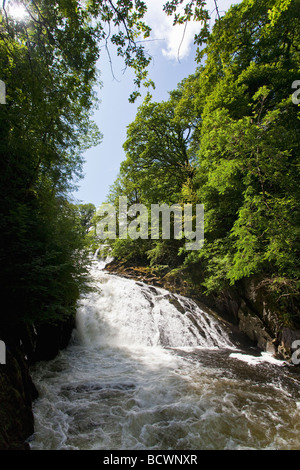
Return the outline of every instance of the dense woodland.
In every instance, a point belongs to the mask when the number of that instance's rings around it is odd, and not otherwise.
[[[199,34],[195,39],[198,49],[194,74],[182,81],[166,102],[154,103],[149,91],[128,131],[124,148],[127,156],[121,166],[119,176],[108,196],[108,201],[115,203],[120,195],[127,195],[129,203],[142,203],[149,207],[154,203],[202,203],[205,208],[205,244],[200,251],[186,251],[184,240],[116,240],[111,242],[113,256],[123,261],[151,266],[162,273],[181,274],[204,293],[219,292],[253,275],[273,292],[285,316],[297,315],[297,300],[299,292],[299,164],[300,136],[299,106],[292,101],[292,83],[300,78],[300,0],[246,0],[234,7],[209,30],[209,16],[202,1],[190,1],[181,15],[176,12],[181,0],[173,0],[165,4],[165,14],[173,15],[175,23],[183,23],[192,19],[199,19]],[[0,320],[1,328],[24,322],[52,321],[74,313],[79,294],[85,289],[88,278],[89,250],[101,242],[90,228],[94,207],[88,204],[74,205],[69,195],[81,174],[84,151],[101,142],[101,134],[91,119],[97,103],[94,88],[99,81],[97,61],[109,43],[117,48],[126,65],[136,71],[131,101],[138,98],[141,85],[152,86],[147,77],[148,58],[142,42],[135,39],[149,37],[151,30],[142,22],[146,7],[142,1],[87,1],[85,7],[75,0],[23,0],[28,14],[27,22],[19,22],[9,15],[7,2],[3,2],[0,20],[0,79],[6,83],[6,105],[0,105],[0,161],[1,215],[0,219],[1,293],[4,307]]]
[[[296,1],[245,0],[241,4],[232,7],[224,17],[218,21],[202,47],[198,47],[197,66],[194,74],[182,81],[165,102],[153,102],[149,95],[139,108],[135,121],[129,125],[125,144],[126,158],[121,165],[119,177],[112,188],[108,200],[117,204],[119,195],[127,196],[130,204],[143,203],[150,209],[152,204],[160,203],[203,204],[205,209],[205,240],[202,250],[186,251],[185,240],[117,239],[112,244],[114,256],[131,264],[138,263],[152,267],[165,276],[181,276],[202,293],[217,295],[223,291],[237,287],[246,279],[255,279],[257,288],[263,286],[275,303],[282,316],[283,322],[290,323],[299,316],[299,211],[300,181],[299,174],[300,132],[299,109],[292,85],[300,76],[300,3]]]
[[[138,87],[145,76],[143,70],[148,62],[141,46],[136,44],[133,39],[138,35],[142,37],[148,34],[147,27],[140,21],[146,9],[143,2],[136,1],[136,10],[132,3],[125,0],[116,2],[89,0],[85,5],[73,0],[27,0],[19,3],[26,9],[26,19],[18,21],[10,13],[11,2],[3,0],[0,15],[0,77],[6,86],[6,104],[0,104],[0,186],[1,190],[0,213],[0,251],[1,263],[0,282],[3,305],[0,321],[1,329],[25,322],[55,321],[59,317],[73,315],[79,293],[86,287],[88,260],[88,251],[85,245],[86,224],[89,217],[90,204],[74,205],[70,199],[70,194],[81,175],[84,150],[101,142],[101,134],[91,118],[98,101],[94,89],[100,81],[97,66],[101,47],[108,42],[117,48],[126,65],[136,70],[136,88],[131,99],[137,94]],[[114,35],[106,32],[110,24],[117,31]]]

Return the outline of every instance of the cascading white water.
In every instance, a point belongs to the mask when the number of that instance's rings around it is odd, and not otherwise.
[[[96,292],[81,300],[77,316],[77,332],[81,341],[91,345],[100,345],[107,344],[126,347],[143,346],[188,347],[233,347],[226,334],[217,321],[199,308],[195,302],[178,295],[174,295],[165,290],[137,283],[130,280],[106,274],[101,271],[94,270],[94,278],[101,290],[101,294]]]
[[[80,298],[77,315],[77,325],[72,343],[52,361],[38,364],[31,373],[40,395],[34,406],[35,420],[35,433],[31,441],[32,449],[187,449],[300,448],[299,428],[298,385],[282,372],[280,366],[259,361],[255,366],[238,360],[248,358],[234,347],[225,329],[218,320],[204,312],[193,301],[158,288],[108,274],[104,272],[105,262],[95,262],[92,272],[95,287],[99,290]]]

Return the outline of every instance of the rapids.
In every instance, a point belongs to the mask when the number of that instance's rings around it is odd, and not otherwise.
[[[251,449],[300,449],[300,415],[299,384],[291,369],[284,363],[273,359],[270,355],[242,349],[233,343],[227,328],[215,318],[201,310],[194,301],[152,286],[106,273],[104,262],[95,261],[92,270],[94,291],[81,297],[78,307],[75,330],[70,345],[51,361],[38,363],[33,367],[32,376],[40,397],[34,402],[35,434],[29,439],[32,450],[78,449],[83,450],[158,450]]]

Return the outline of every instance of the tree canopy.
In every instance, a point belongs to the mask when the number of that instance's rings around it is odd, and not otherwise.
[[[211,32],[206,4],[201,0],[173,0],[164,3],[165,14],[173,16],[174,24],[185,24],[192,19],[199,21],[199,34],[194,38],[198,46],[195,73],[183,80],[165,102],[153,102],[150,93],[139,107],[135,120],[129,125],[124,148],[126,155],[108,198],[113,203],[122,195],[131,203],[141,203],[150,208],[152,204],[203,204],[205,209],[205,241],[202,250],[187,251],[182,240],[117,239],[112,243],[114,256],[162,267],[167,271],[179,268],[203,293],[220,292],[230,286],[237,286],[246,279],[255,278],[274,292],[282,308],[294,313],[299,287],[299,107],[292,99],[292,84],[299,79],[299,0],[244,0],[220,17],[217,3],[217,19]],[[151,86],[146,70],[150,60],[142,42],[149,37],[150,29],[144,21],[146,3],[140,0],[89,0],[82,2],[75,0],[25,0],[21,2],[27,13],[26,21],[18,21],[10,14],[9,2],[3,0],[0,19],[0,78],[6,85],[6,104],[0,104],[0,186],[1,190],[0,251],[2,267],[0,280],[3,299],[10,307],[10,312],[1,316],[0,324],[31,320],[53,319],[73,312],[79,293],[87,283],[87,245],[94,246],[92,225],[95,208],[87,204],[74,204],[69,198],[70,190],[81,176],[84,150],[101,142],[101,133],[92,120],[97,101],[94,86],[100,82],[97,65],[102,52],[113,44],[126,65],[135,71],[134,90],[129,98],[133,102],[139,95],[141,85]]]
[[[142,83],[147,86],[147,66],[150,60],[141,41],[149,36],[150,29],[143,20],[146,10],[146,4],[140,0],[95,1],[61,0],[21,0],[27,16],[21,20],[14,17],[11,1],[3,0],[0,12],[0,78],[6,89],[5,104],[0,104],[0,184],[1,192],[0,245],[1,269],[0,282],[3,301],[9,308],[9,313],[2,312],[0,324],[14,324],[25,319],[39,321],[72,313],[80,291],[85,285],[87,270],[85,239],[93,208],[81,205],[77,206],[69,200],[69,193],[82,173],[83,156],[86,149],[101,142],[101,133],[91,118],[98,103],[94,85],[100,83],[97,66],[102,50],[109,49],[109,44],[115,46],[126,67],[132,68],[135,73],[134,85],[135,89],[129,98],[132,102],[138,95]]]
[[[218,19],[203,48],[198,50],[199,65],[194,74],[187,78],[171,93],[168,102],[154,103],[148,98],[139,109],[135,121],[129,126],[125,144],[126,158],[121,165],[119,178],[110,195],[132,194],[149,207],[153,201],[169,203],[191,201],[205,205],[205,241],[202,250],[187,252],[177,240],[152,240],[134,245],[127,240],[118,240],[113,242],[115,256],[124,256],[124,247],[127,246],[127,259],[138,254],[151,262],[165,265],[166,269],[180,268],[202,292],[216,293],[252,278],[268,288],[274,295],[283,312],[300,312],[296,307],[299,290],[299,200],[300,196],[299,165],[299,106],[292,101],[292,83],[299,78],[300,68],[299,32],[299,0],[278,1],[274,0],[245,0],[239,4],[231,7],[225,16]],[[179,2],[169,2],[168,8],[170,12]]]

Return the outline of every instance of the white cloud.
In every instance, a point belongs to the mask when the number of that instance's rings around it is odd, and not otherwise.
[[[146,20],[152,29],[151,37],[156,40],[154,46],[159,47],[163,55],[170,60],[178,60],[178,57],[183,58],[189,54],[191,46],[192,46],[195,33],[199,31],[199,24],[192,23],[188,24],[184,32],[184,25],[179,25],[173,26],[173,19],[167,16],[163,10],[164,0],[148,0],[147,3],[148,9],[146,17]]]
[[[146,0],[148,9],[146,17],[146,21],[152,29],[152,33],[151,37],[156,40],[153,44],[159,47],[163,55],[170,60],[174,60],[183,59],[189,55],[194,41],[195,34],[199,33],[201,26],[201,22],[189,22],[186,27],[183,25],[179,25],[173,26],[173,19],[167,16],[163,10],[163,6],[166,2],[166,0]],[[238,3],[242,0],[218,0],[218,6],[221,16],[229,8],[231,4]],[[207,7],[211,15],[211,21],[213,22],[216,16],[215,5],[214,0],[207,0]],[[181,9],[189,1],[185,0],[183,3]]]
[[[195,34],[199,32],[199,23],[190,23],[185,26],[183,25],[179,25],[173,26],[168,32],[166,43],[166,47],[162,49],[163,55],[169,59],[180,59],[184,58],[188,56],[191,50],[191,48],[194,42],[194,38]]]

